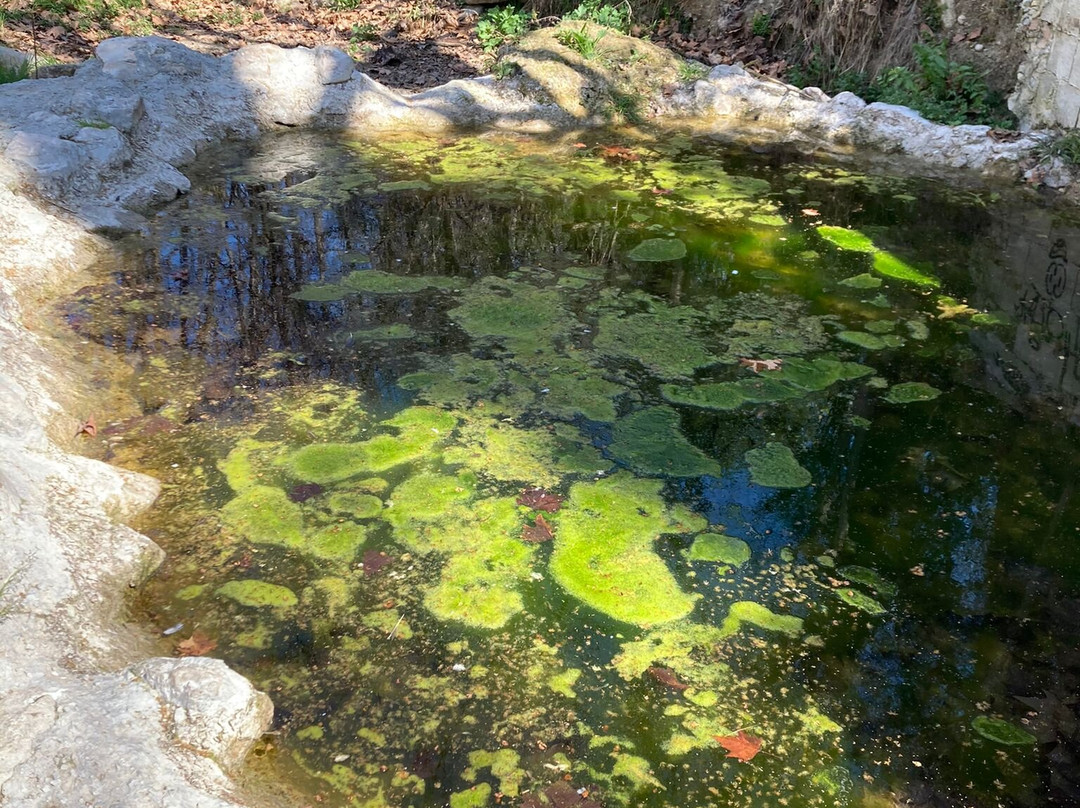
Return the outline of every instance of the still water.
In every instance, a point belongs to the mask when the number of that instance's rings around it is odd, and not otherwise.
[[[1080,677],[1080,510],[1076,494],[1077,326],[1071,300],[1080,290],[1068,247],[1080,241],[1071,225],[1015,191],[862,174],[802,158],[741,154],[682,134],[652,138],[590,133],[581,142],[500,136],[341,141],[295,134],[213,154],[198,171],[193,193],[159,212],[151,229],[62,307],[68,326],[118,353],[131,373],[121,382],[144,414],[102,430],[111,460],[159,475],[166,493],[141,525],[171,556],[145,595],[145,608],[180,653],[219,655],[273,696],[278,731],[255,750],[308,796],[334,806],[474,806],[1039,806],[1080,804],[1077,686]]]

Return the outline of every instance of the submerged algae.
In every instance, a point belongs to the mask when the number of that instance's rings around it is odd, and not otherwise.
[[[695,561],[718,562],[738,567],[750,560],[751,554],[749,544],[737,538],[718,533],[705,533],[697,536],[687,553],[687,560]]]
[[[660,496],[662,482],[655,480],[636,479],[622,473],[594,483],[578,483],[572,486],[569,499],[560,512],[550,567],[552,575],[567,592],[595,610],[621,621],[643,626],[673,621],[689,614],[699,596],[688,595],[680,588],[664,562],[654,551],[653,544],[660,534],[683,532]]]
[[[612,443],[607,447],[611,455],[637,472],[648,475],[668,475],[676,477],[688,477],[706,475],[720,476],[723,471],[719,464],[707,456],[685,438],[680,430],[678,413],[668,407],[657,406],[638,411],[616,421],[612,433]]]
[[[801,488],[810,484],[812,480],[810,473],[800,465],[790,448],[783,444],[769,441],[764,447],[746,451],[745,457],[750,469],[752,481],[763,486],[779,488]]]
[[[762,629],[783,634],[794,637],[802,633],[803,625],[803,619],[794,616],[775,614],[764,606],[758,603],[750,601],[740,601],[732,604],[726,617],[721,627],[721,632],[727,635],[737,633],[745,623]]]

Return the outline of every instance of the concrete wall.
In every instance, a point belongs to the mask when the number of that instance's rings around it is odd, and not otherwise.
[[[1023,124],[1030,127],[1055,126],[1074,128],[1080,125],[1080,2],[1076,0],[1023,0],[1022,33],[1027,43],[1027,57],[1020,66],[1016,90],[1009,100],[1009,106],[1020,118]]]

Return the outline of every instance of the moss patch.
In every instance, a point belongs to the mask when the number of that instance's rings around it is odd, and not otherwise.
[[[397,275],[376,270],[360,270],[348,274],[341,281],[341,286],[350,291],[371,294],[412,294],[428,289],[453,289],[462,287],[466,282],[457,278],[441,276],[417,276]]]

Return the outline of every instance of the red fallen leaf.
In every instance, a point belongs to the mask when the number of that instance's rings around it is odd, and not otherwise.
[[[189,638],[182,641],[177,645],[177,651],[182,656],[201,656],[213,650],[217,647],[217,642],[201,631],[195,631]]]
[[[80,422],[75,435],[77,437],[84,434],[90,437],[96,437],[97,433],[97,429],[93,415],[91,415],[87,420]]]
[[[772,371],[781,370],[783,359],[760,359],[740,358],[739,362],[741,366],[748,367],[756,373],[760,373],[763,370]]]
[[[600,153],[603,158],[614,161],[634,162],[640,159],[638,155],[628,148],[620,146],[600,146]]]
[[[522,539],[527,542],[534,543],[542,543],[553,539],[553,535],[550,524],[545,520],[542,514],[538,514],[534,525],[524,525],[522,533]]]
[[[362,560],[365,577],[372,577],[378,574],[383,567],[389,566],[392,562],[391,557],[385,553],[375,550],[366,550]]]
[[[537,510],[541,510],[550,513],[557,512],[561,507],[563,498],[542,488],[531,488],[524,491],[518,497],[515,503]]]
[[[741,730],[736,735],[726,736],[714,736],[715,740],[728,751],[726,757],[734,758],[742,762],[748,762],[757,755],[760,750],[762,743],[762,739],[749,735]]]
[[[646,672],[655,680],[673,689],[681,691],[689,688],[689,684],[680,681],[674,671],[664,667],[655,666],[648,668]]]

